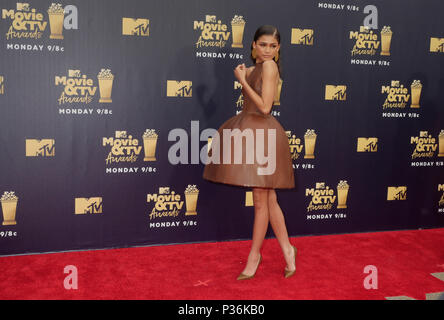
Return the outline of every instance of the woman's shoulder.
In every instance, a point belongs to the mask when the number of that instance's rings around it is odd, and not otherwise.
[[[264,69],[267,69],[273,71],[275,70],[276,72],[278,69],[277,63],[272,59],[271,60],[267,60],[262,63]]]
[[[280,78],[280,74],[279,69],[277,63],[273,60],[267,60],[262,63],[263,67],[262,66],[263,73],[262,71],[263,77],[269,78],[278,79]]]

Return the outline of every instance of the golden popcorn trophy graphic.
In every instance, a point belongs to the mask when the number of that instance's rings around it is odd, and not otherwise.
[[[349,186],[345,180],[341,180],[338,184],[337,189],[338,199],[338,203],[337,208],[340,209],[347,208],[347,205],[346,205],[349,188]]]
[[[185,215],[197,215],[196,209],[198,196],[199,191],[196,186],[197,185],[188,185],[185,191],[186,211]]]
[[[64,39],[62,32],[63,32],[63,27],[65,11],[61,4],[56,3],[52,3],[48,10],[49,19],[50,27],[51,32],[50,39]]]
[[[4,193],[0,199],[2,208],[3,216],[3,221],[2,225],[16,225],[17,223],[15,219],[16,215],[16,210],[17,206],[18,198],[14,193],[15,192],[11,191],[9,192],[4,192]]]
[[[156,161],[155,153],[156,149],[157,142],[158,136],[154,129],[146,129],[146,130],[143,135],[144,150],[145,154],[144,161]]]
[[[111,103],[112,101],[111,97],[113,82],[114,76],[111,72],[110,69],[101,69],[101,70],[97,76],[99,84],[100,96],[99,102],[106,103]]]
[[[380,54],[384,56],[389,56],[390,54],[390,48],[393,31],[392,33],[390,26],[384,26],[382,30],[381,31],[381,52]]]
[[[411,108],[419,108],[420,106],[419,104],[422,87],[422,85],[420,82],[420,80],[414,80],[411,85]]]
[[[439,150],[438,157],[444,157],[444,130],[441,130],[438,136],[439,142]]]
[[[243,36],[244,32],[245,24],[246,23],[242,16],[235,15],[231,22],[232,30],[232,41],[233,39],[232,47],[235,48],[243,48],[243,43],[242,45],[243,40]]]
[[[281,78],[279,80],[277,89],[276,94],[274,100],[274,105],[280,105],[280,100],[281,92],[283,81]]]
[[[304,136],[305,150],[305,151],[304,159],[313,159],[315,158],[314,153],[316,141],[317,136],[313,129],[307,129],[307,131]]]

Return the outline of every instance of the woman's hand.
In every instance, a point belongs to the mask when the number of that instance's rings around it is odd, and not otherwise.
[[[234,74],[236,78],[242,85],[245,81],[246,83],[246,72],[247,68],[246,68],[245,64],[239,64],[234,70]]]

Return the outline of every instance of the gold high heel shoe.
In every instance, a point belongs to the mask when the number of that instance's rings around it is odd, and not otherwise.
[[[261,261],[261,254],[259,257],[259,260],[254,274],[249,276],[242,273],[238,276],[237,280],[243,280],[252,279],[254,277],[257,270]]]
[[[295,270],[291,271],[290,271],[285,268],[285,275],[284,273],[285,278],[288,278],[294,275],[296,270],[296,257],[297,251],[296,247],[292,246],[294,251],[295,261]]]

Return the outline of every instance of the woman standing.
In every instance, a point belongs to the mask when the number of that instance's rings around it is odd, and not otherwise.
[[[277,120],[270,114],[273,104],[280,77],[280,34],[276,27],[268,25],[263,25],[255,32],[251,55],[254,65],[247,69],[243,63],[237,66],[234,71],[235,76],[242,86],[242,92],[244,99],[244,105],[241,112],[225,121],[218,130],[218,139],[213,139],[209,155],[209,159],[215,154],[219,155],[220,163],[211,161],[205,166],[203,178],[215,182],[248,187],[253,189],[254,210],[255,214],[251,249],[244,269],[237,279],[242,280],[253,278],[261,261],[260,250],[270,222],[282,250],[286,264],[284,274],[287,279],[295,273],[296,248],[290,243],[282,211],[277,201],[275,189],[280,188],[290,189],[295,187],[293,170],[288,139],[283,128]],[[226,131],[233,132],[252,133],[254,144],[242,143],[233,145],[231,137],[223,138]],[[252,162],[245,161],[249,157],[267,153],[268,150],[268,170],[270,166],[269,160],[273,161],[271,173],[264,169],[264,157],[261,162],[256,159]],[[233,160],[232,154],[242,156],[242,164]],[[228,151],[232,151],[226,158],[231,161],[224,161],[224,153]],[[248,133],[244,135],[248,140]]]

